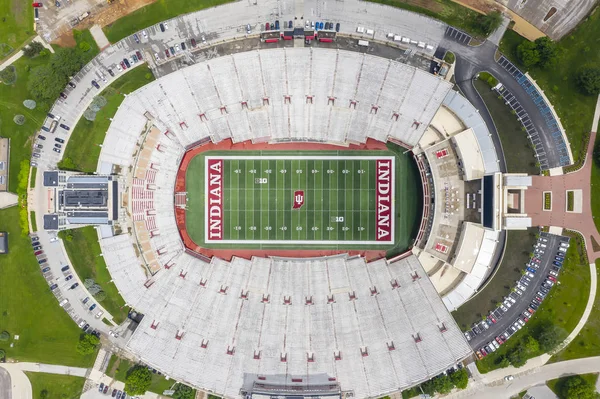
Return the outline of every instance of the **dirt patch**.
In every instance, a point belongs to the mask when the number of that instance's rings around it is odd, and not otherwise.
[[[52,42],[52,44],[56,44],[62,47],[75,47],[77,43],[76,42],[73,36],[73,34],[72,30],[68,30],[70,31],[65,32],[58,37],[57,39]]]
[[[493,1],[487,0],[461,0],[459,1],[453,0],[457,3],[465,6],[475,11],[486,14],[492,11],[501,9],[502,7],[497,3]]]
[[[78,25],[77,24],[77,29],[87,29],[94,25],[98,25],[103,27],[112,23],[124,16],[138,9],[155,2],[157,0],[115,0],[113,2],[93,11],[91,16],[87,18]]]

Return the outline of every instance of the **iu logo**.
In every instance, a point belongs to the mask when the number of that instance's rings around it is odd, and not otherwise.
[[[298,190],[294,192],[294,200],[293,209],[297,209],[301,208],[304,203],[304,193],[302,190]]]

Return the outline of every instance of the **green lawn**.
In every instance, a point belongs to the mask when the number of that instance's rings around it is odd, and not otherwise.
[[[529,73],[543,90],[553,105],[567,133],[574,158],[580,159],[585,136],[590,130],[597,96],[585,96],[576,89],[575,79],[577,68],[585,64],[600,64],[600,52],[597,48],[600,35],[600,12],[594,12],[571,33],[557,43],[562,56],[556,65],[545,70],[537,68],[530,68]],[[516,56],[516,49],[519,43],[526,40],[513,31],[508,30],[502,40],[500,46],[500,50],[525,72],[526,68],[520,65]]]
[[[85,378],[76,376],[31,372],[25,372],[32,385],[32,389],[33,399],[76,399],[81,397],[83,386],[85,382]]]
[[[523,131],[523,127],[512,112],[511,108],[505,104],[503,100],[498,98],[498,93],[492,90],[488,84],[480,80],[475,80],[474,83],[476,88],[486,105],[491,115],[498,132],[502,145],[507,167],[509,173],[526,173],[532,175],[536,175],[540,172],[530,141],[527,137],[527,133]]]
[[[111,24],[103,28],[104,32],[111,43],[114,43],[138,31],[158,23],[178,16],[184,14],[220,5],[228,2],[232,0],[203,0],[199,1],[191,0],[159,0],[154,3],[150,4],[135,11],[123,17]]]
[[[567,347],[552,357],[550,363],[592,356],[600,356],[600,295],[597,291],[593,308],[587,322],[581,331]],[[600,260],[596,260],[596,267],[599,280],[600,278]]]
[[[506,250],[503,258],[498,270],[492,280],[474,297],[452,313],[460,328],[466,331],[474,323],[479,321],[492,310],[496,307],[496,304],[509,294],[514,286],[517,279],[519,279],[535,243],[537,228],[523,231],[519,230],[507,231],[507,237]]]
[[[6,352],[8,358],[24,361],[40,362],[85,367],[92,366],[96,354],[82,356],[76,352],[76,347],[81,331],[62,308],[60,308],[55,297],[51,293],[33,254],[29,238],[21,236],[18,223],[19,214],[17,206],[0,211],[1,228],[9,233],[9,254],[2,256],[0,263],[0,330],[7,330],[12,335],[19,335],[19,341],[12,341],[15,347],[9,347],[8,343],[0,345]]]
[[[126,381],[128,371],[137,364],[128,360],[121,358],[114,354],[110,358],[106,373],[107,375],[119,381],[124,382]],[[149,391],[154,393],[161,394],[166,390],[170,389],[176,381],[172,380],[167,380],[164,376],[157,373],[152,373],[152,382]]]
[[[568,379],[570,377],[564,377],[560,378],[546,381],[547,386],[557,395],[559,399],[568,399],[562,393],[562,391],[564,384]],[[581,374],[580,376],[586,381],[592,385],[595,385],[598,378],[598,373],[591,373],[589,374]]]
[[[27,41],[35,36],[35,32],[33,28],[33,8],[30,0],[5,0],[0,2],[0,14],[2,17],[2,23],[0,23],[0,62],[14,53]]]
[[[113,282],[103,257],[99,256],[101,252],[95,228],[92,226],[70,230],[68,231],[72,233],[72,239],[65,238],[69,234],[61,234],[67,252],[74,268],[81,280],[90,278],[94,279],[96,283],[100,285],[106,294],[106,299],[99,303],[112,315],[115,322],[119,324],[126,319],[129,310]]]
[[[133,69],[127,70],[126,74],[113,82],[110,86],[103,90],[100,94],[106,98],[109,103],[97,113],[95,121],[89,121],[82,117],[73,130],[64,153],[64,159],[68,158],[74,162],[75,169],[85,172],[95,172],[101,149],[100,145],[104,142],[105,135],[111,122],[110,118],[114,116],[123,100],[124,100],[124,94],[128,94],[145,85],[155,79],[148,67],[145,64]],[[147,79],[147,74],[150,74],[150,79]]]
[[[475,36],[480,36],[480,33],[475,24],[475,20],[480,14],[470,9],[450,0],[368,0],[370,1],[404,9],[429,16],[440,20],[450,25],[465,31]]]
[[[38,103],[36,109],[30,110],[23,106],[23,101],[30,98],[26,86],[29,70],[48,61],[50,56],[40,56],[33,59],[23,57],[12,64],[16,67],[17,79],[13,85],[7,85],[0,83],[0,136],[11,138],[10,176],[9,181],[9,190],[16,193],[21,160],[30,159],[32,143],[31,137],[42,125],[50,104]],[[13,117],[18,114],[25,115],[26,123],[20,126],[13,122]]]
[[[549,320],[561,329],[561,339],[565,338],[575,327],[582,315],[586,305],[589,292],[590,283],[589,266],[582,262],[577,247],[572,239],[559,279],[559,283],[552,288],[550,293],[527,324],[496,351],[486,357],[482,360],[477,362],[477,366],[480,372],[485,373],[498,368],[500,359],[519,344],[522,338],[528,335],[535,336],[541,325]],[[531,357],[541,354],[535,352]]]
[[[32,228],[32,232],[37,232],[36,216],[34,211],[31,211],[30,213],[30,217]]]
[[[600,166],[599,164],[600,160],[591,160],[591,208],[593,217],[596,228],[600,231]],[[598,134],[595,141],[594,154],[594,158],[598,159],[600,152],[600,137]]]
[[[85,63],[91,61],[95,56],[99,54],[100,50],[95,41],[91,33],[88,29],[81,31],[74,29],[73,31],[73,35],[78,47],[84,42],[88,43],[90,46],[89,50],[83,52],[84,56]]]

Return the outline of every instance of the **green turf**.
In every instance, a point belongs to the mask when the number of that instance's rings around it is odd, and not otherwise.
[[[103,257],[101,256],[101,250],[95,228],[91,226],[70,230],[69,231],[72,235],[71,239],[65,238],[67,234],[60,232],[63,237],[63,241],[73,267],[82,281],[89,278],[94,279],[96,283],[100,285],[106,294],[106,299],[99,303],[112,315],[115,322],[119,324],[127,318],[129,309],[122,298],[113,282]]]
[[[593,308],[587,322],[581,331],[567,347],[552,357],[550,362],[556,362],[581,358],[595,356],[600,356],[600,293],[597,291]],[[596,260],[596,266],[598,278],[600,279],[600,260]]]
[[[32,389],[33,399],[76,399],[81,397],[83,386],[85,382],[85,378],[76,376],[31,372],[25,372],[32,385]]]
[[[580,319],[586,306],[589,293],[590,281],[589,266],[583,263],[577,247],[572,240],[559,277],[559,283],[555,285],[528,323],[495,352],[489,355],[482,360],[477,362],[477,367],[482,374],[501,367],[498,363],[500,359],[515,347],[520,344],[520,340],[527,335],[534,335],[541,325],[549,320],[561,330],[561,339],[565,338],[573,330]],[[542,353],[532,353],[531,357],[537,356]]]
[[[108,25],[103,28],[104,32],[111,43],[114,43],[138,31],[158,23],[181,15],[226,3],[232,0],[203,0],[199,1],[189,0],[159,0],[127,15]]]
[[[145,64],[132,69],[128,69],[126,73],[116,80],[99,94],[103,96],[108,100],[108,104],[97,113],[95,121],[89,121],[82,117],[73,129],[64,153],[63,161],[68,158],[74,163],[76,169],[83,172],[95,172],[97,167],[98,158],[101,151],[100,145],[104,142],[105,135],[110,125],[111,119],[115,114],[124,99],[124,94],[128,94],[151,82],[154,78],[149,68]],[[150,79],[146,78],[149,73]]]
[[[554,107],[560,119],[568,137],[573,155],[576,160],[582,156],[585,135],[590,132],[597,96],[587,96],[580,93],[575,82],[578,68],[585,64],[598,65],[600,61],[600,53],[597,49],[600,33],[600,12],[596,11],[587,18],[570,34],[558,42],[560,58],[556,65],[546,69],[534,68],[529,69],[530,74],[542,89]],[[528,69],[520,64],[516,56],[517,46],[525,39],[511,30],[507,30],[500,44],[500,50],[524,71]]]
[[[114,378],[119,381],[125,382],[127,377],[128,371],[132,368],[136,366],[136,364],[126,359],[121,358],[114,354],[110,358],[106,371],[107,375]],[[148,391],[161,394],[166,390],[168,390],[175,384],[175,380],[167,380],[164,376],[157,373],[152,373],[152,381]]]
[[[36,215],[34,211],[31,211],[30,213],[30,217],[32,229],[32,232],[37,232]]]
[[[0,331],[5,330],[12,335],[19,335],[19,340],[0,344],[0,348],[6,351],[7,357],[21,361],[38,362],[85,367],[92,366],[96,354],[82,356],[75,351],[81,331],[68,315],[58,304],[56,298],[52,295],[33,254],[29,238],[21,236],[18,223],[19,214],[17,206],[4,210],[0,210],[0,228],[9,232],[9,254],[0,256]],[[9,347],[9,343],[14,343],[13,348]]]
[[[19,50],[23,45],[27,41],[35,36],[35,32],[33,28],[33,18],[34,14],[33,9],[29,0],[5,0],[0,2],[0,14],[2,17],[2,22],[0,25],[0,61],[4,61],[5,58],[8,58]]]
[[[559,399],[571,399],[563,395],[563,391],[564,383],[571,377],[561,377],[563,378],[554,379],[546,381],[546,385],[557,395]],[[594,386],[598,378],[598,373],[591,373],[589,374],[581,374],[580,376],[591,385]]]
[[[234,152],[209,152],[198,155],[191,161],[187,171],[186,182],[189,201],[186,222],[190,237],[201,245],[209,247],[253,246],[263,248],[287,241],[293,241],[314,248],[317,241],[319,248],[342,248],[354,245],[371,248],[388,249],[399,243],[406,249],[414,228],[416,193],[421,188],[415,185],[409,165],[412,160],[408,155],[396,156],[396,216],[396,242],[384,245],[374,244],[376,239],[375,186],[376,178],[375,161],[352,159],[353,156],[367,156],[388,157],[396,155],[389,151],[375,151],[293,152],[269,151],[255,152],[248,151],[236,153],[242,156],[259,156],[263,159],[247,160],[232,159],[224,161],[224,183],[223,204],[224,240],[237,240],[224,244],[213,241],[207,244],[204,239],[204,194],[205,156],[236,156]],[[296,190],[303,190],[305,197],[304,205],[299,209],[293,209],[293,197]],[[311,160],[311,156],[344,157],[339,159]],[[290,156],[305,156],[305,160],[289,159]],[[268,159],[278,155],[288,159]],[[266,179],[266,184],[257,183],[261,179]]]
[[[532,229],[528,230],[519,230],[507,231],[507,240],[505,253],[498,270],[490,282],[473,297],[454,312],[452,314],[460,328],[465,331],[471,328],[474,323],[482,320],[482,318],[495,308],[497,303],[502,301],[504,297],[511,293],[511,289],[515,286],[515,281],[521,277],[521,273],[525,267],[525,263],[529,260],[536,238],[535,234],[538,229]]]
[[[486,105],[491,115],[498,132],[501,142],[507,167],[509,173],[526,173],[530,175],[537,175],[540,171],[539,167],[529,140],[526,133],[509,106],[505,104],[503,100],[498,98],[498,93],[492,90],[488,84],[480,80],[475,80],[474,83],[476,88]]]

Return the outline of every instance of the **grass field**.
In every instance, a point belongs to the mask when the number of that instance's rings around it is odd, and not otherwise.
[[[189,0],[158,0],[123,17],[111,24],[104,27],[103,30],[110,42],[114,43],[138,31],[158,23],[181,15],[227,3],[232,0],[203,0],[199,1]]]
[[[98,255],[102,254],[95,228],[92,226],[70,230],[73,239],[64,239],[63,241],[73,267],[80,279],[84,280],[90,278],[94,279],[102,288],[106,294],[106,299],[100,302],[103,307],[112,315],[115,322],[119,324],[126,319],[129,310],[113,282],[103,257]]]
[[[600,295],[597,291],[593,308],[587,322],[581,331],[569,345],[550,359],[550,363],[592,356],[600,356]],[[600,260],[596,260],[597,277],[600,278]]]
[[[507,168],[509,173],[526,173],[532,175],[536,175],[540,173],[540,169],[536,165],[537,159],[536,159],[526,132],[522,131],[522,126],[515,115],[511,114],[511,109],[499,98],[497,92],[491,90],[490,86],[486,83],[480,80],[474,80],[475,87],[481,96],[487,107],[491,115],[498,132],[501,141]]]
[[[582,259],[579,254],[579,250],[572,240],[559,277],[559,283],[552,288],[549,294],[528,323],[496,351],[476,363],[480,372],[485,373],[500,367],[498,361],[514,348],[522,344],[522,340],[526,335],[536,336],[536,332],[544,322],[550,321],[560,329],[562,341],[575,327],[582,315],[586,305],[589,292],[590,283],[589,266],[582,263]],[[532,353],[529,357],[534,357],[542,353]]]
[[[546,381],[547,386],[557,395],[559,399],[570,399],[564,396],[562,391],[565,383],[569,377],[564,377],[560,378]],[[581,374],[580,376],[591,385],[594,386],[598,378],[598,373],[591,373],[589,374]]]
[[[483,316],[487,314],[496,307],[496,304],[509,294],[514,286],[516,280],[520,278],[526,262],[528,261],[536,239],[536,229],[528,230],[515,230],[507,232],[507,237],[506,250],[498,270],[492,280],[472,298],[458,309],[452,313],[452,315],[461,329],[465,331],[472,327],[472,324],[481,320]]]
[[[8,358],[24,361],[39,362],[85,367],[92,366],[95,355],[83,356],[76,352],[76,347],[81,331],[60,306],[50,290],[40,271],[32,250],[29,238],[21,236],[19,228],[19,211],[17,207],[0,210],[1,228],[9,233],[9,254],[1,256],[0,265],[0,331],[5,330],[12,335],[20,335],[19,340],[0,344],[0,349],[4,349]],[[9,343],[14,343],[14,347],[9,347]]]
[[[33,399],[76,399],[81,397],[83,386],[85,382],[85,378],[76,376],[31,372],[25,372],[32,385],[32,389]]]
[[[0,2],[0,14],[2,17],[2,22],[0,25],[0,62],[20,49],[24,43],[35,36],[35,32],[33,28],[33,9],[29,0],[5,0]]]
[[[154,76],[146,65],[143,65],[130,70],[102,91],[100,95],[104,96],[107,100],[107,105],[98,112],[95,121],[89,121],[82,117],[73,130],[65,151],[63,159],[69,158],[74,164],[77,170],[91,173],[96,171],[97,164],[101,149],[100,145],[104,142],[104,139],[112,118],[115,114],[124,99],[124,95],[132,92],[154,80]],[[150,73],[150,80],[146,77]]]
[[[529,73],[534,78],[554,107],[568,136],[574,158],[579,159],[583,148],[585,135],[590,132],[597,96],[587,96],[580,93],[575,82],[578,68],[585,64],[596,65],[600,64],[600,53],[597,49],[598,39],[600,35],[600,12],[597,10],[580,24],[573,32],[558,42],[560,58],[556,65],[546,69],[530,68]],[[500,42],[500,50],[524,71],[527,70],[519,61],[516,55],[518,45],[526,39],[509,29]]]
[[[121,358],[113,354],[110,359],[106,372],[107,375],[112,377],[119,381],[124,382],[126,381],[128,371],[137,364],[125,359]],[[170,389],[175,382],[174,380],[167,380],[164,376],[157,373],[152,373],[152,380],[149,391],[154,393],[161,394],[166,390]]]
[[[219,154],[210,152],[196,156],[189,165],[186,178],[188,197],[187,225],[190,236],[198,243],[211,245],[254,244],[265,246],[286,242],[296,245],[340,247],[358,245],[387,249],[394,246],[398,240],[390,234],[386,236],[383,229],[377,229],[377,163],[381,171],[382,161],[393,165],[398,159],[393,152],[341,151],[298,153],[263,151]],[[400,220],[400,224],[406,226],[400,233],[392,226],[388,232],[400,234],[403,243],[410,234],[406,227],[412,228],[412,223],[403,223],[413,219],[413,208],[409,208],[418,186],[406,186],[407,176],[406,165],[401,163],[394,171],[400,171],[398,184],[392,185],[392,197],[396,200],[390,202],[390,215],[394,213],[394,204],[399,204],[395,214],[401,217],[391,218],[390,225]],[[215,239],[210,239],[213,232],[205,221],[211,196],[204,196],[202,192],[210,192],[211,186],[206,174],[211,172],[207,165],[212,160],[223,160],[222,235]],[[302,204],[295,202],[296,194],[302,196]],[[393,173],[389,178],[394,181]]]

